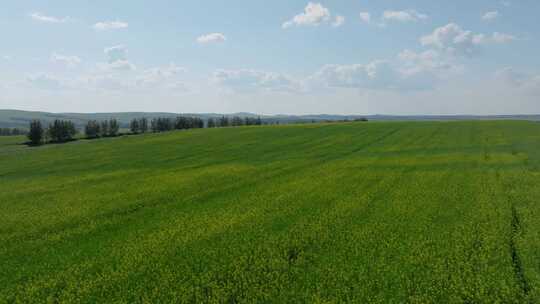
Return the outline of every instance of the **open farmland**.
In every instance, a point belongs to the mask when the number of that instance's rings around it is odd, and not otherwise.
[[[270,303],[328,302],[389,303],[540,303],[540,123],[520,121],[418,122],[358,123],[206,129],[85,141],[31,148],[14,144],[24,138],[0,138],[0,303],[20,302],[147,303],[181,302]]]

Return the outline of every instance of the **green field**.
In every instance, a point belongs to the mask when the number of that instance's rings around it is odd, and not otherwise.
[[[540,303],[540,123],[520,121],[410,122],[326,124],[205,129],[77,142],[33,148],[16,145],[25,138],[0,138],[0,302],[149,303],[189,302],[234,303]]]

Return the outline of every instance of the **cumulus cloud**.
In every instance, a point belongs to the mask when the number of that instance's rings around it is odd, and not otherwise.
[[[416,52],[409,50],[404,50],[398,54],[398,58],[403,64],[402,71],[406,74],[413,74],[418,72],[427,71],[445,71],[454,70],[458,68],[458,66],[448,61],[443,58],[440,53],[434,50],[428,50],[421,52]]]
[[[401,51],[398,55],[398,59],[400,63],[399,70],[405,83],[409,86],[424,89],[428,89],[433,87],[441,80],[460,73],[464,71],[464,67],[455,63],[452,59],[445,56],[439,52],[433,49],[419,52],[408,50]]]
[[[452,72],[458,71],[458,66],[444,60],[442,56],[435,50],[431,50],[419,53],[407,50],[400,53],[397,61],[378,60],[365,64],[353,64],[343,65],[331,64],[325,65],[310,76],[298,79],[281,74],[247,69],[235,70],[218,70],[214,72],[213,82],[221,86],[240,91],[247,91],[259,89],[271,91],[306,93],[332,89],[358,89],[384,91],[405,91],[433,89],[441,79]]]
[[[371,14],[368,12],[360,12],[360,14],[359,15],[361,20],[365,23],[370,24],[371,22]]]
[[[297,91],[301,88],[299,82],[283,74],[261,71],[246,69],[242,69],[238,70],[216,70],[213,75],[213,82],[221,86],[230,88],[236,90],[247,90],[262,89],[270,91],[285,91],[290,92]]]
[[[342,26],[345,22],[345,17],[340,15],[336,16],[335,20],[332,24],[333,27],[338,27]]]
[[[212,33],[204,35],[203,35],[197,38],[197,42],[201,44],[225,42],[227,39],[225,35],[221,33]]]
[[[127,59],[127,55],[128,51],[126,47],[122,45],[119,45],[110,47],[104,49],[104,53],[106,54],[108,58],[108,62],[111,63],[118,61],[125,60]]]
[[[135,70],[136,66],[129,62],[127,58],[128,51],[126,47],[122,45],[110,47],[104,49],[104,53],[105,53],[108,59],[108,64],[103,67],[106,69],[124,71]]]
[[[119,60],[108,64],[106,67],[107,68],[111,70],[123,71],[127,71],[136,70],[136,66],[130,62],[126,60]]]
[[[290,20],[283,23],[281,28],[288,28],[294,25],[299,26],[315,26],[328,22],[331,18],[331,14],[329,9],[318,3],[309,2],[305,8],[303,12],[295,16]]]
[[[92,26],[94,30],[99,31],[115,30],[128,28],[128,26],[129,26],[127,22],[119,21],[102,21],[104,22],[99,22],[95,24]]]
[[[383,21],[388,21],[409,22],[416,22],[424,20],[428,18],[429,17],[425,14],[419,13],[419,12],[415,10],[409,9],[410,10],[398,11],[394,11],[390,10],[384,11],[382,17]]]
[[[434,50],[430,50],[418,53],[410,50],[404,50],[398,56],[398,61],[378,60],[365,64],[333,65],[326,65],[306,80],[306,87],[312,90],[328,88],[348,88],[387,91],[398,91],[429,90],[434,88],[438,84],[440,80],[454,73],[461,71],[461,67],[445,60],[443,56]]]
[[[41,13],[37,12],[34,12],[29,14],[29,15],[33,20],[44,23],[57,23],[55,24],[61,23],[65,23],[71,20],[71,18],[69,17],[57,17],[45,15]]]
[[[423,46],[432,47],[443,50],[451,54],[456,55],[472,56],[478,52],[478,48],[479,46],[493,43],[500,44],[509,42],[516,39],[514,36],[507,34],[496,32],[490,35],[475,33],[463,29],[458,25],[454,23],[449,24],[435,29],[431,34],[421,37],[420,40]]]
[[[308,81],[311,87],[346,88],[381,89],[394,89],[397,85],[399,81],[399,76],[396,69],[391,66],[389,62],[385,61],[375,61],[365,65],[360,64],[342,65],[325,65],[311,77],[309,77]]]
[[[71,68],[76,66],[80,64],[81,63],[81,59],[77,56],[62,55],[62,54],[53,53],[50,58],[50,62],[61,64]]]
[[[499,17],[499,12],[497,11],[491,11],[486,13],[482,16],[482,20],[486,21],[490,21],[495,19]]]

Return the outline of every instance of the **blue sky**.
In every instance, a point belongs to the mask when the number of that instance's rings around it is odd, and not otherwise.
[[[538,39],[540,2],[531,0],[411,1],[222,1],[11,1],[3,4],[0,13],[0,32],[3,42],[0,47],[0,107],[62,112],[148,111],[197,112],[234,112],[245,111],[269,114],[285,113],[380,114],[495,114],[540,113],[540,43]]]

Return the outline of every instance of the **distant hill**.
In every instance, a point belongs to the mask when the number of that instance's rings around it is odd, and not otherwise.
[[[185,115],[199,117],[203,119],[213,118],[224,116],[256,117],[259,116],[267,121],[281,123],[335,121],[342,120],[351,120],[363,118],[379,121],[406,120],[482,120],[493,119],[497,120],[501,119],[506,120],[529,120],[540,121],[540,115],[506,115],[484,116],[453,115],[431,116],[427,115],[409,116],[375,115],[361,116],[363,115],[330,115],[326,114],[306,115],[260,115],[246,112],[229,114],[209,113],[180,113],[158,112],[127,112],[105,113],[55,113],[31,111],[11,110],[0,110],[0,128],[26,128],[31,120],[38,119],[45,123],[59,119],[70,120],[80,127],[84,125],[90,120],[103,120],[113,118],[117,119],[122,127],[127,127],[130,121],[134,118],[146,117],[150,119],[157,117],[175,117],[181,115]]]
[[[274,115],[270,116],[244,112],[240,113],[223,114],[215,113],[179,113],[157,112],[127,112],[105,113],[56,113],[13,110],[0,110],[0,128],[5,127],[16,128],[26,128],[31,120],[38,119],[45,123],[51,122],[57,119],[71,120],[79,127],[83,126],[90,120],[104,120],[112,118],[117,119],[122,127],[127,127],[132,119],[144,117],[151,119],[157,117],[174,117],[182,115],[199,117],[205,120],[211,117],[215,118],[223,116],[257,117],[259,116],[265,120],[271,122],[287,123],[298,122],[305,122],[362,118],[363,116],[316,115],[305,115],[301,116],[287,115]]]

